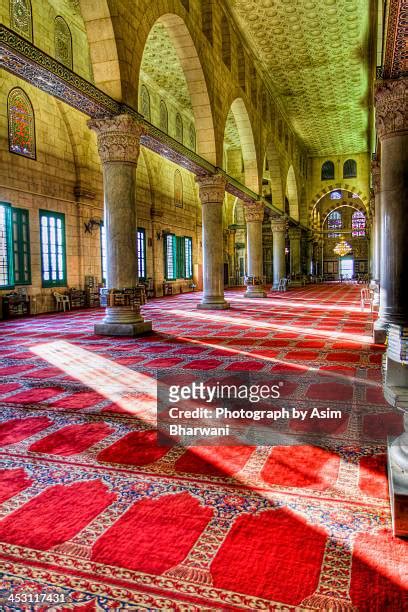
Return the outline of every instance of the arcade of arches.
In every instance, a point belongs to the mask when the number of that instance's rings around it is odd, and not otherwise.
[[[0,358],[0,551],[7,594],[52,593],[67,609],[282,610],[403,610],[408,578],[408,435],[408,217],[404,209],[407,198],[407,5],[403,0],[320,0],[289,2],[282,0],[0,0]],[[316,426],[310,415],[274,421],[266,443],[260,430],[230,446],[160,445],[156,438],[156,378],[187,386],[208,378],[267,381],[281,377],[291,411],[308,402],[326,409]]]

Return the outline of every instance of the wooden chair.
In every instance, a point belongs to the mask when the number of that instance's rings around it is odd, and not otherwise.
[[[62,294],[54,290],[53,294],[56,301],[57,309],[57,311],[61,311],[65,312],[66,308],[71,309],[71,306],[69,296],[65,294]]]
[[[373,296],[371,290],[367,287],[362,289],[361,290],[361,295],[360,299],[361,309],[363,311],[366,304],[368,304],[370,308],[370,311],[372,314],[373,310]]]

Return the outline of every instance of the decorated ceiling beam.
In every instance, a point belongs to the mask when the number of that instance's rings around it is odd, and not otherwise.
[[[384,62],[381,77],[385,79],[393,79],[408,76],[407,38],[408,32],[408,0],[389,0],[388,11],[388,17],[386,27],[386,36]]]
[[[247,188],[238,181],[162,131],[148,122],[134,109],[118,102],[22,37],[2,24],[0,24],[0,67],[92,118],[103,118],[125,113],[130,114],[145,127],[141,140],[142,145],[161,156],[190,171],[196,175],[212,174],[216,172],[222,172],[227,180],[226,191],[244,201],[251,202],[262,199],[260,195]],[[263,199],[266,206],[276,213],[283,213]]]

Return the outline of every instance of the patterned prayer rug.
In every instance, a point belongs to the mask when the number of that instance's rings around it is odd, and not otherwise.
[[[227,291],[231,311],[196,311],[199,294],[188,294],[149,301],[143,315],[153,321],[154,334],[140,338],[110,338],[93,335],[93,324],[104,316],[101,310],[72,312],[1,322],[0,355],[0,606],[2,610],[47,610],[52,606],[34,602],[47,594],[60,597],[53,610],[322,610],[379,612],[408,610],[407,591],[408,543],[392,536],[386,473],[386,435],[397,435],[402,429],[401,417],[387,406],[382,396],[380,372],[383,348],[373,344],[371,314],[360,310],[358,286],[324,285],[296,289],[259,300],[245,299],[241,290]],[[157,372],[165,372],[175,384],[187,384],[203,377],[252,373],[267,377],[279,372],[288,382],[288,399],[298,403],[302,397],[324,399],[327,406],[343,401],[346,408],[340,421],[322,419],[317,430],[307,421],[287,420],[276,425],[280,435],[291,443],[266,446],[168,448],[157,445],[154,387]]]

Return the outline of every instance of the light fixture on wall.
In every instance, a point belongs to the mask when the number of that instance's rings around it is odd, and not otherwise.
[[[85,233],[89,233],[92,234],[95,227],[101,227],[103,224],[103,220],[101,219],[90,218],[88,222],[84,222]]]
[[[157,231],[156,234],[156,238],[159,242],[162,238],[162,236],[163,232],[160,230],[161,231]]]
[[[351,244],[347,243],[344,239],[337,243],[336,245],[333,249],[333,252],[340,257],[342,257],[349,254],[352,250]]]

